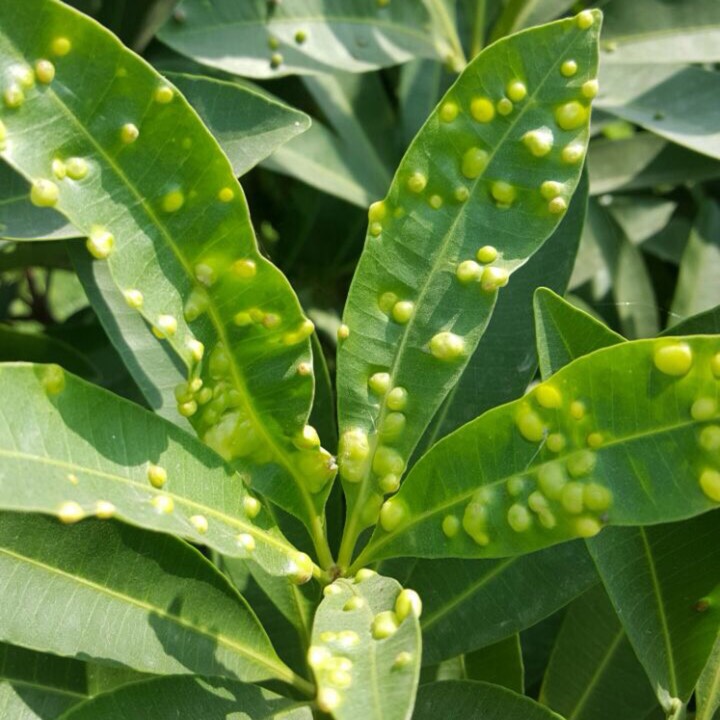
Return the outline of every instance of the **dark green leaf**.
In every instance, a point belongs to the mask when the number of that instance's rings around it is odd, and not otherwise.
[[[720,706],[720,635],[714,646],[707,664],[700,677],[696,690],[696,711],[695,720],[713,720]]]
[[[521,694],[524,692],[524,672],[519,634],[515,634],[502,641],[465,655],[464,664],[466,676],[468,680],[482,681],[502,686]]]

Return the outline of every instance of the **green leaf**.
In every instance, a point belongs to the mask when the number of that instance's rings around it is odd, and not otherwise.
[[[689,318],[685,319],[665,330],[662,334],[664,336],[672,336],[692,334],[720,334],[720,305],[712,309]]]
[[[262,465],[255,486],[309,525],[320,546],[317,513],[325,498],[320,491],[333,474],[328,455],[315,450],[298,451],[292,443],[306,422],[313,396],[313,372],[302,370],[310,362],[309,325],[285,277],[259,254],[243,193],[218,145],[178,91],[101,27],[55,0],[32,0],[0,7],[0,50],[5,68],[51,57],[56,66],[54,81],[27,89],[25,102],[3,115],[7,136],[4,158],[37,184],[37,202],[55,204],[86,236],[95,255],[106,258],[113,280],[146,321],[166,337],[166,341],[217,396],[191,418],[201,437],[228,460],[249,456]],[[80,157],[78,180],[62,176],[62,168],[53,159],[67,160]],[[191,393],[182,402],[188,415],[199,406]],[[206,362],[198,363],[202,349],[204,345]],[[43,19],[41,31],[35,25],[39,14]]]
[[[308,654],[308,661],[314,672],[318,686],[318,706],[338,720],[403,720],[409,717],[413,706],[420,673],[421,651],[418,598],[412,591],[403,590],[397,581],[366,570],[353,579],[339,579],[325,589],[325,597],[318,608],[313,626],[311,647]]]
[[[671,317],[682,319],[708,310],[720,304],[720,284],[717,279],[720,275],[720,205],[709,198],[702,203],[699,214],[682,257],[679,275],[671,310]]]
[[[567,213],[554,233],[528,262],[514,274],[513,281],[500,295],[488,327],[457,385],[449,394],[419,448],[424,451],[438,439],[473,419],[483,412],[520,396],[534,376],[537,368],[533,322],[531,312],[533,293],[541,283],[560,293],[565,292],[572,272],[584,222],[587,202],[587,178],[584,174],[571,202]],[[496,382],[501,375],[504,382]]]
[[[58,239],[76,237],[80,234],[64,217],[51,208],[38,208],[30,202],[30,185],[24,178],[5,162],[0,159],[0,237],[15,240]]]
[[[464,658],[464,663],[467,679],[486,682],[502,686],[521,694],[524,692],[524,672],[519,634],[515,634],[499,642],[468,654]]]
[[[645,189],[667,184],[676,185],[682,182],[699,181],[720,176],[720,162],[669,142],[651,133],[639,133],[630,138],[619,140],[601,140],[593,142],[588,159],[588,165],[592,194],[597,195],[617,190]]]
[[[224,151],[231,163],[236,176],[241,176],[270,155],[280,146],[306,131],[311,125],[310,117],[286,104],[250,83],[230,82],[208,77],[177,73],[165,74],[183,94],[198,113]]]
[[[419,560],[413,563],[411,573],[397,577],[403,584],[415,589],[423,599],[424,611],[421,621],[424,648],[423,661],[426,666],[497,643],[533,625],[562,607],[598,581],[596,572],[583,543],[573,542],[526,555],[498,560],[471,561],[454,559],[432,560]]]
[[[97,379],[98,371],[94,368],[83,354],[79,352],[71,345],[41,333],[31,333],[13,328],[5,325],[0,325],[0,362],[15,361],[21,361],[47,363],[57,363],[69,371],[90,379]]]
[[[668,140],[714,158],[720,160],[720,140],[717,130],[715,99],[720,91],[720,76],[717,72],[681,65],[665,65],[653,63],[611,66],[604,67],[602,79],[603,91],[598,98],[598,107],[628,121],[635,123]]]
[[[205,674],[253,681],[273,678],[303,685],[278,658],[260,624],[247,603],[199,553],[177,539],[112,522],[90,520],[73,527],[64,527],[54,519],[38,515],[4,513],[0,525],[0,565],[6,581],[0,589],[0,631],[5,641],[33,648],[41,647],[57,655],[90,658],[155,674]]]
[[[595,77],[600,15],[591,13],[518,34],[487,49],[466,68],[417,136],[400,165],[386,199],[370,207],[366,245],[351,287],[343,319],[350,331],[338,354],[338,397],[341,440],[340,459],[350,517],[339,563],[347,562],[358,533],[374,521],[382,494],[381,478],[399,478],[413,450],[442,401],[459,378],[488,324],[500,287],[552,234],[578,182],[588,134],[589,102],[578,88]],[[560,73],[560,65],[572,55],[580,68],[570,81]],[[565,146],[578,151],[575,163],[561,161]],[[487,245],[480,257],[492,266],[484,269],[474,261],[479,248]],[[578,112],[569,125],[565,112]],[[515,97],[515,105],[503,93]]]
[[[112,514],[128,522],[157,531],[184,536],[230,556],[251,557],[272,574],[287,575],[297,552],[278,531],[272,518],[245,489],[242,477],[222,464],[220,458],[182,430],[129,402],[65,373],[57,366],[0,365],[0,455],[3,471],[0,487],[0,508],[58,514],[62,509],[78,511],[78,515]],[[253,467],[245,466],[245,479],[252,482]]]
[[[603,65],[645,62],[651,57],[655,63],[700,63],[720,60],[720,6],[713,0],[684,0],[680,2],[667,2],[663,0],[633,0],[633,2],[617,2],[607,3]]]
[[[539,288],[534,294],[534,309],[537,346],[541,375],[543,379],[549,378],[553,373],[577,358],[589,354],[596,350],[626,341],[623,337],[581,310],[575,307],[547,288]]]
[[[439,717],[446,717],[450,708],[454,716],[466,720],[562,720],[560,716],[530,699],[502,687],[482,682],[460,681],[447,681],[424,685],[419,689],[415,712],[412,716],[413,720],[434,720]]]
[[[399,112],[402,125],[402,135],[403,147],[409,145],[435,106],[440,95],[443,67],[439,62],[427,59],[418,59],[404,65],[401,69],[397,93],[398,93]]]
[[[629,196],[613,195],[607,207],[610,213],[620,226],[627,237],[635,245],[640,245],[654,235],[662,231],[668,224],[678,206],[677,202],[661,197],[637,195]]]
[[[604,720],[610,716],[615,720],[635,720],[645,717],[657,704],[652,688],[628,641],[622,626],[602,586],[598,585],[570,605],[552,653],[540,694],[540,701],[566,717],[575,720]]]
[[[720,706],[720,635],[714,646],[707,664],[701,675],[696,688],[696,711],[695,720],[712,720]]]
[[[720,339],[716,336],[626,342],[578,359],[522,399],[491,411],[442,440],[414,467],[399,492],[383,505],[380,524],[356,565],[394,556],[447,557],[501,557],[525,553],[572,538],[595,535],[606,525],[635,525],[659,523],[691,517],[717,507],[720,495],[714,488],[719,458],[713,441],[718,414]]]
[[[155,679],[127,686],[94,698],[66,714],[62,720],[135,720],[139,718],[151,718],[155,720],[196,720],[200,718],[218,720],[272,720],[276,718],[284,720],[312,720],[312,714],[309,707],[256,686],[226,680],[208,679],[196,677],[171,677]]]
[[[430,22],[430,15],[421,3],[378,3],[374,0],[310,0],[270,6],[263,0],[239,4],[231,0],[184,0],[180,6],[184,20],[166,24],[157,36],[175,50],[203,64],[237,75],[259,78],[272,78],[292,74],[332,73],[338,71],[363,72],[405,62],[417,56],[443,58],[449,51],[447,44],[436,48]]]
[[[717,636],[717,620],[712,608],[720,591],[715,570],[720,562],[720,526],[718,513],[711,513],[685,522],[644,528],[613,528],[606,534],[587,543],[609,595],[620,616],[631,643],[644,666],[663,706],[669,711],[674,697],[687,702],[707,660]]]
[[[0,642],[0,706],[4,717],[10,720],[53,720],[61,715],[67,709],[86,699],[89,696],[85,664],[76,660],[49,655]]]
[[[493,38],[499,38],[525,28],[550,21],[565,13],[573,6],[572,0],[509,0],[505,6],[493,29]]]

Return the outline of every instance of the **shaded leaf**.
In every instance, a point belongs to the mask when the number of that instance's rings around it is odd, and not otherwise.
[[[326,591],[315,617],[309,661],[318,683],[318,705],[338,720],[404,720],[411,715],[419,678],[421,655],[421,634],[417,615],[405,600],[406,593],[395,580],[373,573],[369,576],[335,580],[332,591]]]
[[[0,479],[0,508],[57,514],[66,502],[79,505],[79,515],[110,514],[136,525],[162,532],[185,536],[231,556],[248,557],[254,540],[253,558],[273,574],[286,575],[296,551],[280,534],[271,518],[246,491],[242,477],[223,465],[219,457],[180,429],[140,407],[65,373],[56,366],[0,365],[0,455],[3,464]],[[207,528],[199,526],[190,519],[199,516],[206,520]],[[98,502],[112,503],[112,510]],[[252,468],[245,469],[252,479]]]
[[[349,293],[343,320],[350,330],[338,353],[338,410],[341,439],[340,460],[349,518],[340,563],[346,563],[358,533],[373,522],[382,491],[379,481],[389,475],[399,478],[414,448],[440,404],[457,381],[488,324],[501,285],[541,246],[557,225],[580,178],[581,162],[588,136],[589,100],[580,101],[579,86],[595,76],[599,13],[586,15],[591,27],[570,19],[522,33],[491,46],[466,68],[414,140],[399,167],[386,199],[370,207],[367,241]],[[580,70],[571,86],[558,69],[568,51],[577,57]],[[475,260],[480,245],[494,245],[483,257],[492,267],[483,269]],[[576,163],[562,162],[561,157],[566,142],[577,151]],[[346,443],[361,446],[359,457],[348,462]],[[506,98],[496,115],[495,104],[507,92],[515,98],[516,106]],[[568,108],[578,113],[569,125],[561,118]],[[538,159],[526,146],[543,145]],[[550,175],[558,185],[543,186]],[[379,373],[382,383],[370,379]],[[517,79],[520,85],[507,89]]]
[[[465,655],[464,664],[467,679],[486,682],[502,686],[521,694],[524,692],[524,672],[519,634],[516,634],[502,641]]]
[[[645,717],[657,704],[652,688],[628,641],[622,626],[602,586],[598,585],[570,605],[566,614],[546,672],[539,698],[541,702],[566,717],[575,720],[604,720],[610,716],[615,720],[635,720]]]
[[[422,557],[500,557],[526,553],[576,536],[594,536],[606,525],[639,525],[673,521],[703,513],[717,506],[712,483],[718,462],[717,451],[707,436],[697,437],[700,431],[718,418],[718,370],[712,371],[720,346],[717,336],[628,342],[579,358],[522,399],[486,413],[438,443],[415,465],[399,492],[384,504],[380,524],[356,565],[387,557],[415,555]],[[691,408],[698,398],[706,398],[699,411]]]
[[[153,720],[196,720],[202,718],[209,720],[271,720],[278,718],[285,720],[311,720],[312,714],[308,706],[280,696],[259,687],[226,680],[207,679],[198,677],[172,677],[155,679],[120,688],[112,692],[101,695],[76,708],[65,716],[63,720],[136,720],[141,717],[153,718]]]
[[[110,522],[91,520],[68,529],[53,519],[37,515],[4,513],[0,525],[0,561],[3,576],[9,579],[0,589],[0,631],[3,640],[28,647],[42,647],[58,655],[88,658],[158,674],[207,674],[252,681],[273,678],[292,683],[296,676],[280,661],[250,607],[199,553],[177,539]]]
[[[683,320],[665,330],[662,334],[668,336],[673,336],[689,334],[720,334],[720,306],[716,306],[715,308]]]
[[[331,73],[337,71],[364,72],[408,61],[417,56],[444,58],[448,47],[436,47],[430,23],[431,17],[422,3],[393,3],[379,4],[373,0],[303,0],[294,3],[268,5],[264,0],[254,0],[239,4],[231,0],[184,0],[179,6],[184,21],[165,24],[157,36],[175,50],[201,63],[237,75],[259,78],[270,78],[299,73]]]
[[[701,675],[696,688],[696,711],[695,720],[712,720],[720,707],[720,635],[714,646],[706,666]]]

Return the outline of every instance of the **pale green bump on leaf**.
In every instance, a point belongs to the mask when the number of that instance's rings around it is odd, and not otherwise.
[[[430,14],[422,3],[382,2],[375,0],[356,0],[350,4],[342,0],[303,0],[291,3],[278,3],[269,8],[264,0],[237,3],[233,0],[184,0],[180,5],[182,22],[168,21],[157,36],[175,50],[203,64],[237,75],[258,78],[272,78],[292,74],[332,73],[337,71],[364,72],[409,61],[417,56],[443,58],[449,53],[448,41],[435,42]]]
[[[604,584],[638,658],[643,665],[660,702],[669,714],[675,706],[686,704],[707,662],[718,636],[718,614],[720,610],[720,579],[716,570],[720,565],[720,513],[714,512],[682,522],[641,528],[614,528],[587,543]]]
[[[0,456],[4,470],[0,487],[0,507],[11,510],[40,512],[57,515],[74,507],[79,520],[86,516],[111,516],[151,530],[182,536],[231,556],[253,559],[274,575],[289,575],[296,550],[281,534],[269,514],[245,488],[243,476],[223,465],[219,458],[198,441],[166,421],[129,402],[62,371],[57,365],[38,366],[9,364],[0,366]],[[247,464],[244,478],[252,483],[253,465]],[[205,517],[207,528],[198,519]]]
[[[623,337],[580,309],[574,306],[547,288],[538,288],[534,295],[534,308],[536,339],[540,370],[543,379],[547,379],[555,372],[576,358],[589,354],[596,350],[626,341]]]
[[[423,685],[419,690],[413,720],[434,720],[438,718],[451,716],[467,720],[563,720],[559,715],[531,699],[500,686],[483,682],[454,680]]]
[[[415,589],[425,601],[421,624],[423,635],[423,661],[426,666],[463,653],[469,653],[504,640],[511,635],[534,625],[564,606],[598,581],[597,573],[583,542],[578,541],[563,544],[534,553],[495,560],[421,559],[415,562],[410,573],[399,577],[400,581]]]
[[[393,556],[448,557],[500,557],[529,552],[575,537],[593,537],[607,525],[644,525],[683,519],[709,511],[720,504],[720,339],[715,335],[629,342],[597,351],[573,362],[519,400],[486,413],[438,443],[412,470],[399,493],[391,499],[391,512],[381,512],[379,527],[357,563]]]
[[[312,720],[312,714],[308,705],[286,698],[254,685],[245,684],[234,681],[196,677],[159,678],[132,684],[98,696],[75,708],[62,719],[67,720],[134,720],[145,717],[155,720],[176,720],[180,718],[219,718],[229,720]]]
[[[564,619],[545,673],[539,699],[544,704],[566,717],[578,720],[600,720],[611,717],[615,720],[635,720],[645,717],[658,704],[642,665],[638,661],[615,611],[602,585],[599,584],[570,605]]]
[[[596,77],[600,14],[593,10],[582,25],[575,17],[521,33],[491,46],[467,67],[424,125],[402,161],[386,198],[370,206],[368,238],[346,304],[344,321],[351,331],[338,352],[339,421],[341,437],[340,462],[351,513],[348,536],[371,523],[376,515],[369,511],[380,490],[378,483],[387,472],[401,475],[409,456],[445,396],[461,376],[490,319],[498,292],[556,228],[579,181],[588,135],[591,98],[582,89]],[[342,441],[346,433],[366,433],[369,448],[366,458],[344,458]],[[377,372],[389,375],[389,391],[383,394],[369,382]],[[578,73],[569,79],[560,74],[560,65],[570,57],[578,63]],[[396,453],[398,460],[389,464],[373,460],[378,451]],[[406,403],[396,402],[394,391],[406,390]],[[399,431],[397,413],[403,413],[404,425]]]
[[[0,567],[5,581],[0,589],[0,624],[2,640],[27,647],[42,647],[57,655],[92,658],[156,674],[194,674],[228,677],[249,682],[272,678],[290,682],[297,680],[291,670],[280,661],[252,610],[221,574],[199,553],[175,538],[97,519],[66,528],[55,519],[32,514],[3,513],[0,525]]]
[[[28,88],[24,103],[2,109],[7,132],[3,157],[33,182],[31,197],[37,205],[57,207],[88,237],[88,250],[100,261],[106,261],[118,290],[147,323],[192,369],[193,391],[179,393],[178,406],[206,443],[228,460],[249,458],[266,468],[257,478],[257,486],[310,525],[325,497],[320,493],[335,470],[330,457],[317,449],[300,452],[292,443],[306,422],[314,390],[309,339],[312,329],[285,277],[259,254],[244,198],[232,168],[215,141],[177,90],[100,26],[55,0],[32,0],[28,3],[5,5],[0,10],[0,48],[4,72],[48,57],[54,64],[54,80]],[[70,170],[73,157],[83,172]]]
[[[421,657],[421,638],[419,620],[422,605],[413,591],[403,590],[397,581],[379,575],[369,570],[361,570],[354,578],[340,579],[325,588],[325,595],[316,613],[307,660],[314,673],[318,688],[317,705],[338,720],[404,720],[410,717],[419,680]]]
[[[89,695],[86,664],[74,659],[58,657],[0,642],[0,707],[5,718],[16,720],[55,720],[71,707],[86,700]]]

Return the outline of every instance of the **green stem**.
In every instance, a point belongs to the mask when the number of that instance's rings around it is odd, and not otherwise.
[[[486,18],[487,0],[476,0],[477,4],[472,30],[470,53],[472,59],[479,54],[484,47]]]
[[[299,675],[293,672],[289,683],[304,695],[310,698],[314,697],[316,693],[316,689],[315,685]]]
[[[443,27],[447,39],[450,43],[452,50],[453,69],[460,73],[467,63],[467,61],[456,28],[450,17],[444,4],[443,0],[433,0],[433,5],[435,9],[435,15]]]
[[[324,524],[320,516],[316,515],[312,517],[310,532],[320,565],[324,570],[328,570],[335,564],[327,537]]]

